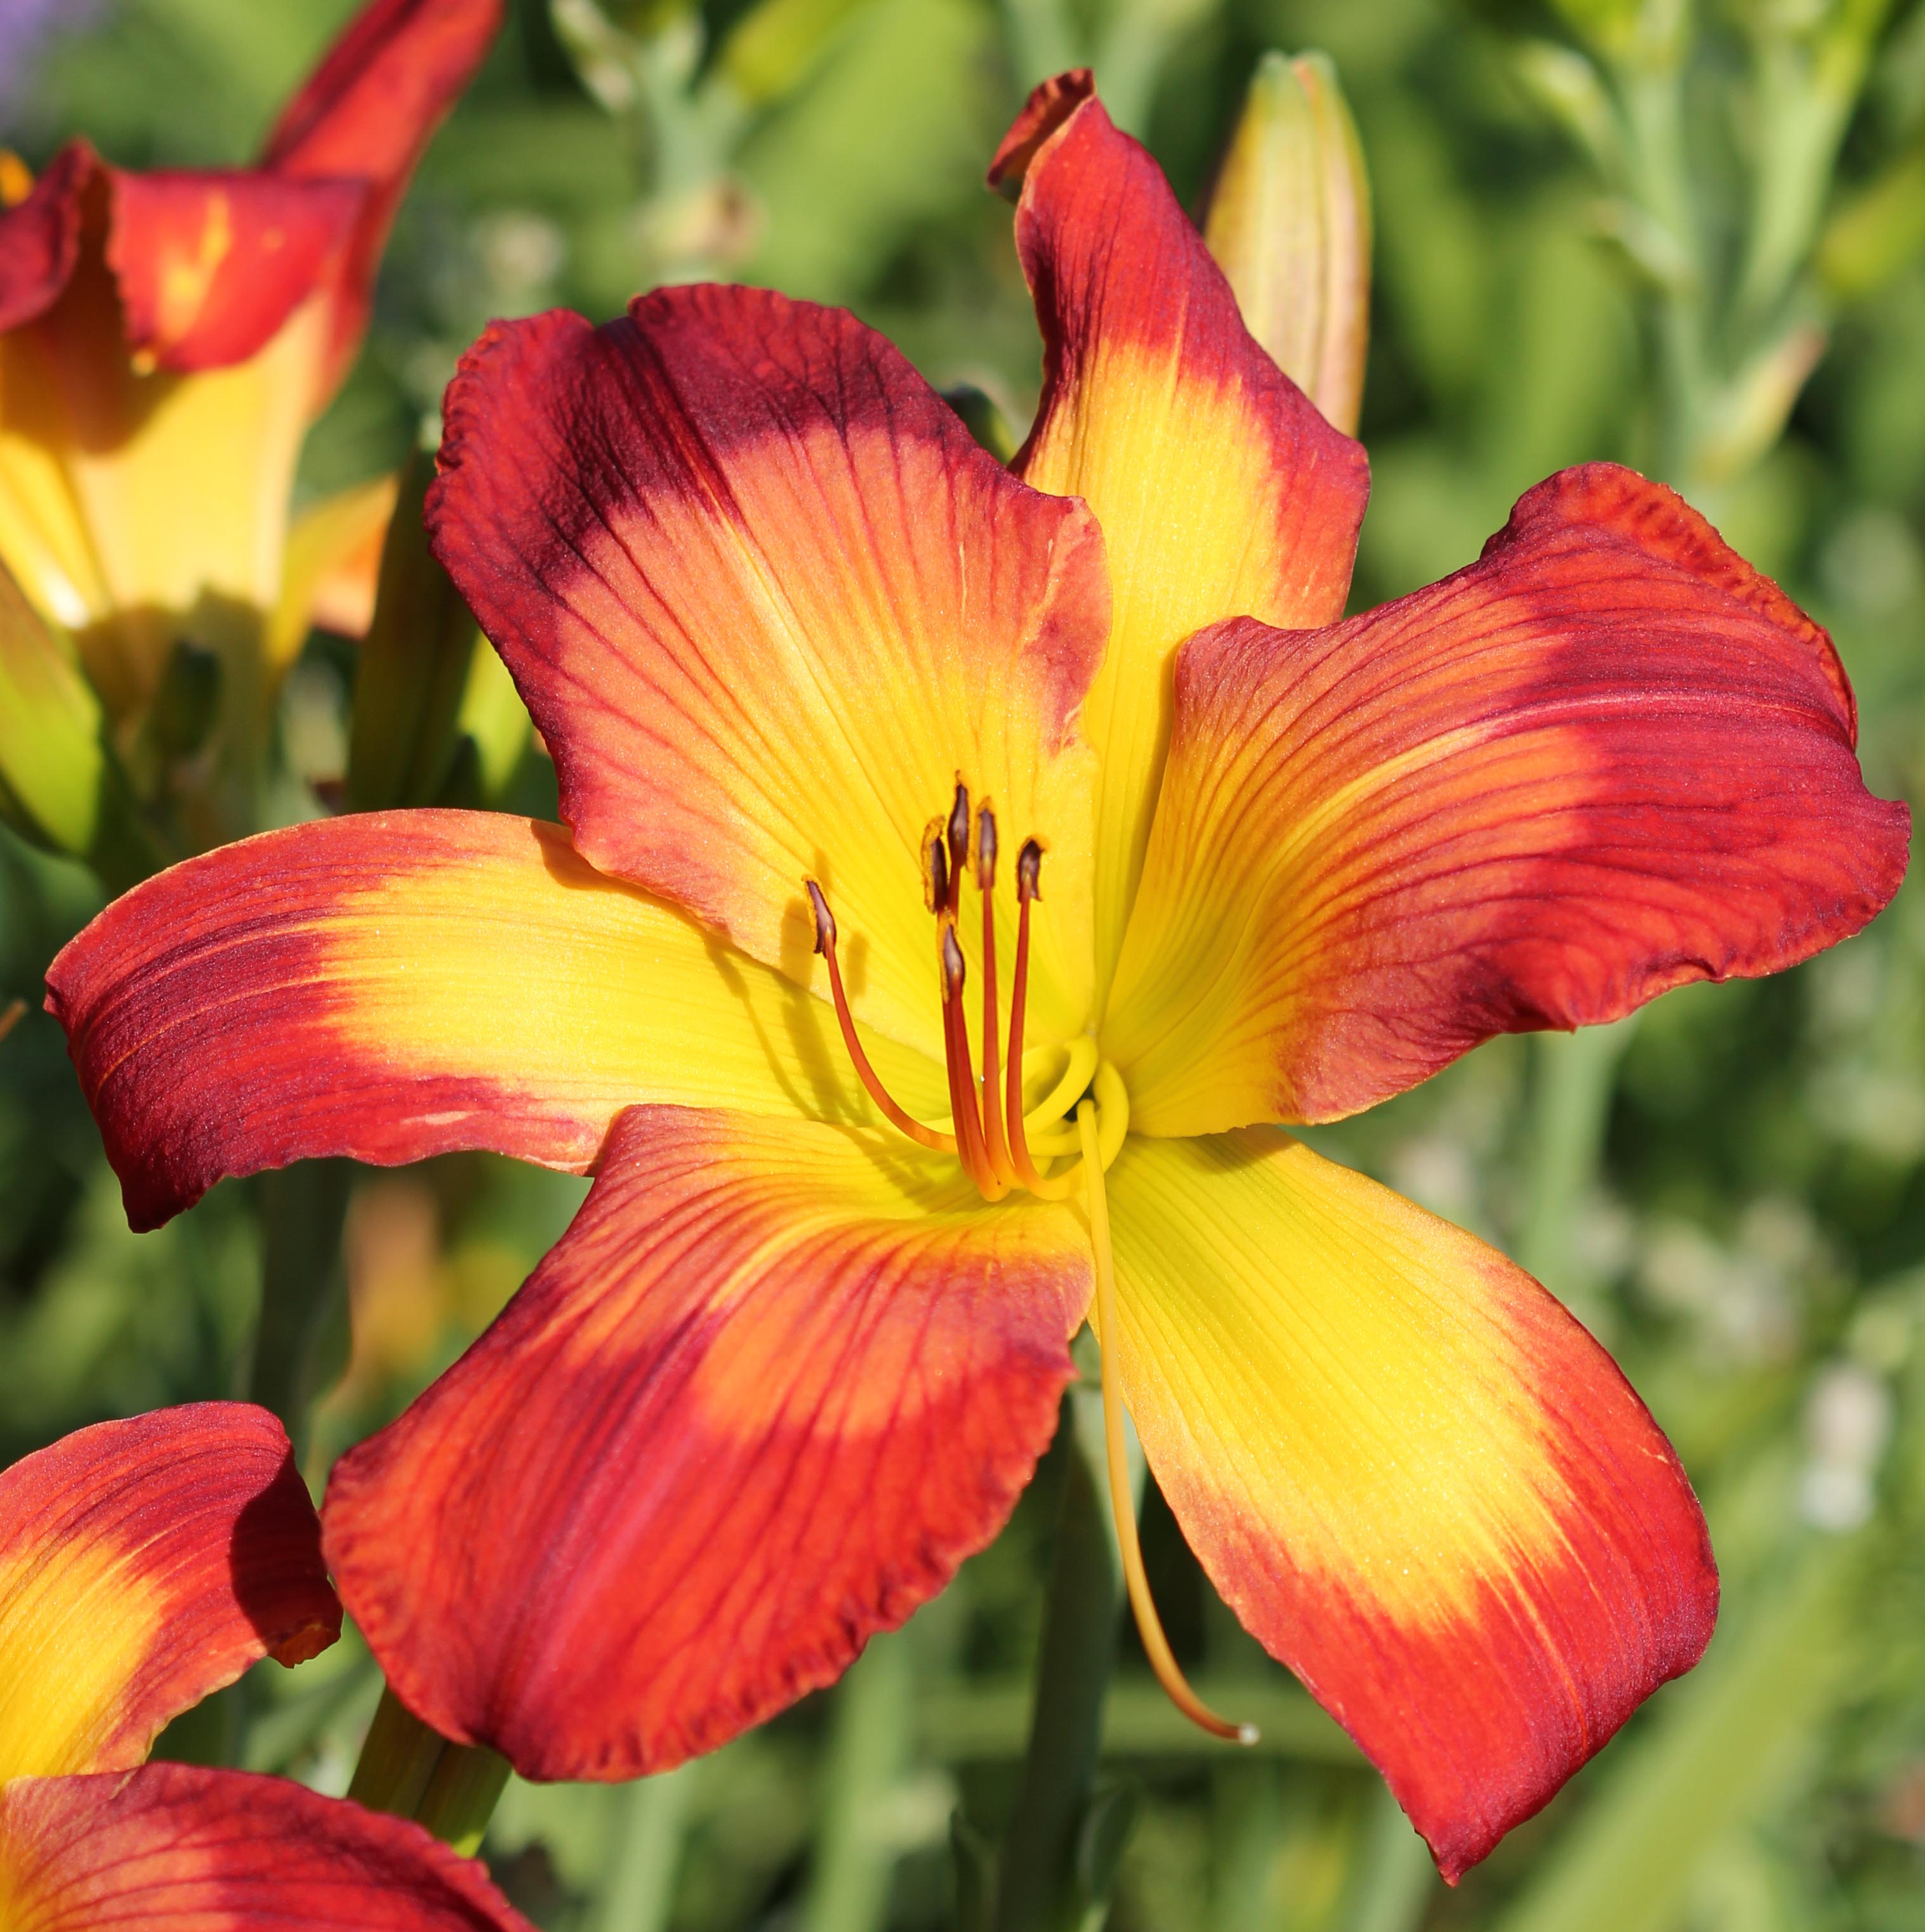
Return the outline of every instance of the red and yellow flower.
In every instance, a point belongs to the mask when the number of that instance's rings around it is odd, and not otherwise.
[[[1041,91],[999,154],[1048,350],[1042,412],[1012,476],[988,458],[890,345],[847,315],[745,289],[664,290],[599,329],[565,312],[491,328],[456,379],[430,520],[438,550],[502,653],[556,760],[566,829],[486,814],[402,812],[298,826],[193,860],[113,905],[55,962],[51,994],[138,1226],[163,1220],[222,1176],[326,1153],[388,1162],[478,1146],[596,1176],[576,1222],[491,1330],[400,1419],[337,1466],[323,1514],[333,1574],[399,1696],[450,1738],[492,1744],[531,1776],[625,1778],[704,1751],[835,1675],[997,1532],[1052,1432],[1075,1330],[1091,1310],[1153,1471],[1203,1565],[1241,1618],[1351,1729],[1453,1876],[1535,1808],[1709,1636],[1717,1586],[1700,1511],[1669,1446],[1601,1348],[1505,1258],[1276,1130],[1368,1107],[1500,1031],[1607,1022],[1681,981],[1773,971],[1856,931],[1891,898],[1906,865],[1907,814],[1864,789],[1849,689],[1826,635],[1670,492],[1610,465],[1567,471],[1530,492],[1477,562],[1429,590],[1343,620],[1366,466],[1248,336],[1230,290],[1152,163],[1073,76]]]
[[[502,0],[370,0],[283,112],[252,170],[136,173],[109,166],[82,140],[70,143],[34,183],[13,163],[0,226],[0,561],[46,622],[72,638],[111,715],[127,716],[151,700],[173,646],[184,638],[229,658],[266,653],[270,674],[298,648],[317,598],[352,621],[331,570],[367,562],[392,497],[391,484],[374,484],[318,506],[289,532],[294,471],[303,435],[346,374],[366,327],[376,267],[403,189],[430,134],[477,65],[499,21]]]
[[[7,1925],[52,1932],[136,1920],[167,1932],[203,1932],[268,1922],[299,1932],[351,1927],[444,1932],[526,1932],[478,1864],[442,1846],[418,1825],[329,1798],[282,1778],[146,1760],[166,1722],[267,1655],[292,1666],[335,1641],[342,1613],[322,1568],[318,1522],[280,1424],[265,1411],[236,1402],[189,1406],[82,1430],[0,1473],[0,1916]]]

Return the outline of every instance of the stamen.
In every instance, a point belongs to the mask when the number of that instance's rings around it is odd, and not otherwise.
[[[987,1200],[999,1200],[1007,1192],[1007,1184],[997,1172],[988,1156],[976,1103],[976,1084],[970,1054],[963,1005],[967,968],[952,920],[945,915],[940,924],[939,953],[944,985],[943,1016],[946,1051],[952,1109],[956,1127],[958,1156],[964,1168]]]
[[[947,824],[949,869],[949,908],[952,914],[958,909],[962,880],[969,857],[970,823],[969,794],[958,773],[952,810]]]
[[[939,814],[927,822],[922,838],[923,880],[926,910],[937,915],[947,908],[949,891],[949,872],[945,842],[945,821]]]
[[[834,1005],[846,1048],[863,1086],[890,1123],[921,1144],[940,1152],[957,1152],[956,1136],[927,1126],[907,1112],[889,1096],[869,1061],[856,1030],[843,986],[836,949],[837,928],[823,894],[814,878],[804,879],[814,910],[816,928],[815,952],[826,961]]]
[[[977,813],[976,848],[977,882],[982,900],[983,976],[981,1108],[987,1151],[992,1170],[1006,1187],[1016,1178],[1005,1134],[1000,1089],[998,994],[993,896],[997,853],[997,832],[992,810],[986,801]]]
[[[1087,1178],[1087,1200],[1096,1282],[1096,1316],[1100,1332],[1102,1389],[1108,1468],[1114,1514],[1129,1600],[1143,1646],[1159,1682],[1177,1708],[1205,1731],[1225,1739],[1251,1746],[1259,1740],[1255,1724],[1232,1723],[1217,1715],[1195,1695],[1174,1657],[1157,1615],[1143,1563],[1129,1478],[1123,1408],[1114,1366],[1119,1331],[1117,1298],[1096,1103],[1087,1097],[1078,1106],[1077,1124],[1083,1150],[1082,1170]]]
[[[1025,1188],[1043,1199],[1060,1200],[1069,1196],[1073,1172],[1046,1178],[1036,1168],[1028,1148],[1023,1108],[1021,1068],[1024,1042],[1032,902],[1039,898],[1040,844],[1032,838],[1020,850],[1017,866],[1019,911],[1016,956],[1012,986],[1006,1098],[1006,1148],[1015,1175]]]

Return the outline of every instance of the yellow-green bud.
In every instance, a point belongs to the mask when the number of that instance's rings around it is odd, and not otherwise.
[[[1204,216],[1204,238],[1234,289],[1246,326],[1335,426],[1351,434],[1357,426],[1368,341],[1371,228],[1368,180],[1357,130],[1329,59],[1315,52],[1290,58],[1272,52],[1261,61]]]

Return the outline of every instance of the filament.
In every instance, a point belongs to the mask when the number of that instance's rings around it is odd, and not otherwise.
[[[976,879],[982,901],[982,941],[984,983],[982,997],[982,1067],[980,1084],[981,1112],[987,1154],[992,1172],[1005,1188],[1017,1178],[1006,1137],[999,1076],[998,994],[993,895],[997,851],[996,826],[992,812],[985,802],[976,818]],[[1020,1069],[1020,1054],[1012,1045],[1015,1064]]]
[[[904,1110],[888,1093],[868,1060],[859,1036],[844,991],[837,955],[837,928],[823,893],[813,878],[804,880],[814,910],[817,930],[815,951],[826,959],[835,1011],[846,1048],[862,1084],[889,1121],[917,1143],[938,1151],[955,1153],[958,1148],[955,1136],[927,1126]]]
[[[1160,1684],[1176,1707],[1204,1730],[1220,1738],[1249,1745],[1258,1742],[1255,1725],[1233,1724],[1216,1714],[1195,1695],[1171,1652],[1156,1610],[1144,1566],[1128,1472],[1123,1413],[1114,1365],[1119,1330],[1113,1256],[1103,1174],[1103,1143],[1109,1136],[1099,1133],[1097,1102],[1086,1097],[1078,1106],[1076,1118],[1083,1157],[1096,1276],[1096,1310],[1101,1346],[1102,1391],[1108,1472],[1116,1528],[1130,1604],[1144,1648]]]

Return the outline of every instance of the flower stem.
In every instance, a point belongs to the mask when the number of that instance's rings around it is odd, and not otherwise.
[[[698,1762],[690,1762],[668,1772],[637,1780],[625,1795],[621,1842],[593,1924],[596,1932],[663,1932],[670,1923],[692,1797],[700,1773]]]
[[[877,1932],[886,1924],[897,1849],[877,1822],[907,1767],[916,1696],[907,1634],[895,1631],[874,1637],[844,1680],[837,1696],[829,1739],[822,1817],[817,1830],[809,1883],[800,1921],[803,1932]]]
[[[349,1789],[348,1797],[368,1808],[413,1819],[457,1850],[471,1856],[477,1850],[509,1775],[507,1761],[486,1748],[457,1745],[442,1736],[409,1711],[389,1688],[385,1688]]]
[[[327,1359],[344,1304],[345,1286],[340,1248],[354,1165],[345,1160],[311,1160],[265,1174],[255,1184],[262,1238],[262,1294],[247,1389],[251,1399],[280,1417],[299,1456],[304,1453],[308,1415],[334,1365]]]
[[[1083,1922],[1087,1904],[1081,1894],[1078,1853],[1091,1804],[1105,1698],[1114,1662],[1124,1582],[1107,1492],[1103,1403],[1097,1390],[1078,1387],[1065,1398],[1063,1430],[1068,1449],[1054,1559],[1048,1591],[1030,1736],[1021,1785],[1001,1850],[994,1921],[994,1932],[1068,1932]]]

